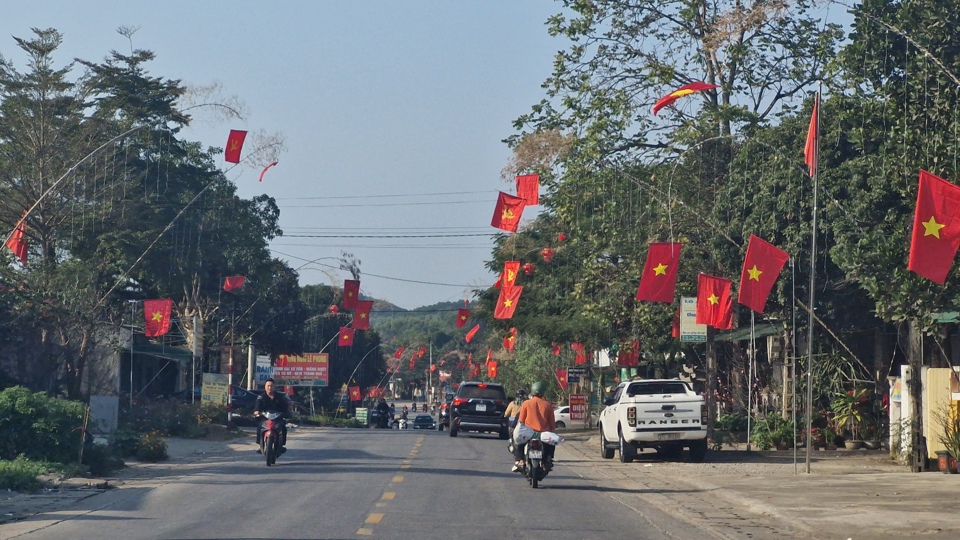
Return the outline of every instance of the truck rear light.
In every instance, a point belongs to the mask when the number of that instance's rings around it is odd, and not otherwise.
[[[636,407],[627,407],[627,417],[628,425],[632,427],[636,426]]]
[[[705,427],[708,423],[708,414],[707,407],[705,403],[701,403],[701,425]]]

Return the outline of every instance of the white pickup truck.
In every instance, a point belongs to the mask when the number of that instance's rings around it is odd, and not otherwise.
[[[703,397],[695,393],[688,383],[677,379],[628,380],[619,384],[611,398],[607,399],[599,417],[601,445],[601,454],[604,459],[613,459],[615,450],[619,450],[620,462],[630,463],[641,449],[653,448],[662,456],[675,459],[680,456],[684,447],[689,449],[691,462],[702,462],[707,450],[707,411]]]

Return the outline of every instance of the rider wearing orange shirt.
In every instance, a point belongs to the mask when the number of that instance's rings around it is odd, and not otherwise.
[[[546,383],[538,381],[531,386],[531,398],[522,404],[517,420],[537,432],[553,432],[556,428],[554,409],[551,403],[544,399],[543,395],[546,389]],[[513,448],[516,461],[513,471],[519,471],[523,464],[525,444],[518,444]],[[550,462],[553,456],[554,446],[547,444],[544,448],[544,457],[546,462]]]

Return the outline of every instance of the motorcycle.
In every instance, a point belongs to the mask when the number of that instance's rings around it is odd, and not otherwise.
[[[551,457],[545,455],[544,449],[547,445],[554,446],[540,437],[541,433],[537,433],[532,439],[527,442],[524,451],[524,463],[521,471],[527,479],[532,488],[538,488],[539,482],[543,480],[552,469],[553,464]]]
[[[277,412],[264,412],[263,416],[260,446],[261,452],[265,458],[267,467],[275,464],[281,448],[280,441],[283,419],[282,414]]]
[[[398,425],[400,430],[408,429],[407,428],[407,419],[405,418],[401,418]]]

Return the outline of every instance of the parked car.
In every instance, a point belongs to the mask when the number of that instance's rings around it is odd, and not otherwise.
[[[437,424],[433,417],[429,415],[425,415],[421,414],[416,416],[413,423],[413,429],[428,429],[432,430],[437,428]]]
[[[255,392],[233,385],[231,388],[231,400],[234,409],[247,409],[252,410],[256,402],[258,396]],[[201,387],[198,386],[193,389],[192,397],[189,389],[173,394],[171,397],[178,399],[185,403],[190,403],[192,402],[201,403],[202,399]]]
[[[564,428],[573,425],[573,426],[582,427],[584,422],[580,420],[576,421],[571,425],[569,406],[562,406],[554,409],[554,414],[557,428]],[[599,417],[596,412],[591,412],[591,415],[594,425]]]
[[[455,396],[448,408],[449,414],[449,435],[455,438],[460,430],[467,431],[497,433],[502,440],[509,439],[508,419],[503,416],[508,402],[503,386],[495,383],[475,382],[462,382],[459,387]]]

